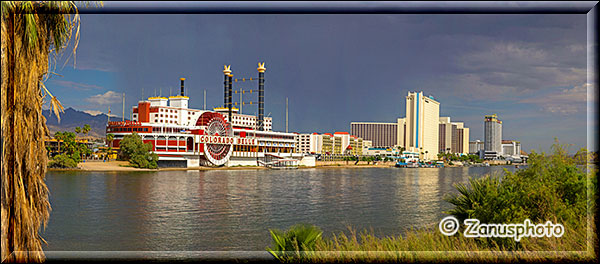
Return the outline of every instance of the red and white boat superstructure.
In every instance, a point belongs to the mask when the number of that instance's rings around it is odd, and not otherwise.
[[[266,117],[263,122],[264,126],[261,130],[258,117],[251,115],[239,114],[237,108],[232,108],[232,122],[229,121],[229,108],[216,108],[212,111],[188,108],[189,97],[183,95],[183,77],[181,95],[167,97],[151,97],[146,100],[140,101],[132,109],[132,120],[108,122],[106,132],[115,135],[110,147],[117,147],[125,135],[135,133],[139,134],[144,142],[152,144],[154,152],[158,154],[160,167],[178,167],[255,165],[267,154],[275,155],[279,157],[301,159],[303,154],[295,153],[295,133],[272,132],[272,118]]]

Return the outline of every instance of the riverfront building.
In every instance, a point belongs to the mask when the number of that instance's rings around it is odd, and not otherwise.
[[[310,135],[312,134],[300,134],[296,133],[295,140],[296,138],[296,152],[299,153],[309,153],[310,149]]]
[[[449,117],[440,117],[439,130],[439,152],[455,153],[468,154],[469,150],[469,128],[465,127],[463,122],[451,122]]]
[[[336,132],[333,134],[327,133],[320,135],[316,133],[308,134],[296,134],[296,151],[299,153],[322,154],[331,155],[331,154],[344,155],[362,155],[363,149],[363,139],[349,134],[348,132]]]
[[[509,140],[502,140],[502,154],[500,155],[507,157],[514,157],[521,156],[521,144],[519,141]]]
[[[351,127],[352,135],[360,136],[366,141],[371,141],[372,145],[368,147],[365,142],[362,149],[375,148],[391,148],[403,147],[406,151],[419,154],[421,159],[430,160],[436,160],[438,152],[446,152],[466,154],[469,153],[469,143],[470,129],[465,126],[463,122],[451,122],[450,117],[439,117],[440,103],[435,100],[432,96],[426,96],[422,92],[408,92],[406,99],[406,117],[398,117],[396,123],[368,122],[352,122]]]
[[[334,138],[335,137],[331,134],[329,133],[325,133],[321,135],[322,144],[321,153],[321,154],[325,154],[330,155],[328,154],[333,154]]]
[[[397,121],[397,139],[396,146],[400,146],[403,147],[405,146],[406,138],[406,118],[398,118]]]
[[[364,143],[362,138],[358,137],[352,135],[351,137],[350,135],[350,145],[349,143],[350,149],[350,154],[355,155],[362,155],[364,146]]]
[[[397,144],[397,133],[398,127],[397,123],[371,122],[351,122],[351,135],[362,138],[363,139],[372,141],[373,147],[391,147]]]
[[[479,152],[484,150],[484,142],[480,141],[481,140],[477,140],[475,141],[469,142],[469,153],[472,154],[478,154],[481,153]]]
[[[435,100],[432,96],[424,96],[422,92],[409,92],[406,98],[406,116],[405,121],[406,127],[405,140],[404,144],[399,144],[405,147],[407,151],[413,152],[422,153],[420,158],[427,160],[436,160],[439,152],[439,109],[440,103]]]
[[[485,154],[484,158],[489,159],[493,159],[498,157],[502,152],[502,121],[498,119],[496,114],[491,115],[486,115],[484,121],[484,150]]]
[[[322,136],[316,133],[310,134],[296,134],[296,152],[306,154],[308,153],[313,154],[321,153],[322,145]]]

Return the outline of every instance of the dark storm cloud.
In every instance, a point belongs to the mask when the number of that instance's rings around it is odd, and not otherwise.
[[[421,90],[433,95],[441,102],[441,115],[464,121],[471,129],[471,139],[482,138],[482,116],[493,111],[505,116],[514,116],[515,120],[505,120],[505,124],[524,122],[545,122],[551,113],[546,106],[565,89],[574,89],[586,84],[586,15],[82,15],[82,33],[77,54],[77,68],[115,73],[115,85],[92,95],[105,94],[109,91],[127,93],[127,105],[133,105],[144,96],[178,91],[178,78],[185,77],[191,107],[202,108],[203,91],[207,89],[207,106],[213,107],[222,105],[222,66],[230,63],[235,77],[257,77],[257,62],[266,61],[266,114],[271,113],[276,131],[285,128],[285,98],[290,97],[290,131],[321,132],[348,131],[350,121],[394,121],[404,113],[407,91]],[[519,131],[508,125],[507,134],[533,146],[541,142],[528,131]],[[585,111],[564,105],[554,110],[585,122]],[[559,137],[571,133],[586,135],[584,126],[568,132],[557,132]],[[255,89],[256,83],[235,83],[234,88]],[[515,114],[525,111],[536,117],[523,117]],[[248,107],[243,112],[253,115],[256,109]],[[543,123],[551,129],[558,124]]]

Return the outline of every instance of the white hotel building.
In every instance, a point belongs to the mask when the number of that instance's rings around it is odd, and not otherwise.
[[[406,127],[405,135],[403,135],[404,141],[400,145],[405,147],[407,151],[419,153],[423,153],[419,158],[426,160],[437,160],[437,155],[439,152],[439,111],[440,103],[435,100],[432,96],[424,96],[422,92],[409,92],[406,98],[406,116],[404,120]]]

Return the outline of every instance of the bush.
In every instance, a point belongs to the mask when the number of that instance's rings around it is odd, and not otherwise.
[[[467,218],[474,218],[479,220],[483,223],[523,223],[524,219],[529,219],[534,223],[542,223],[548,221],[562,224],[567,228],[580,229],[584,227],[586,223],[581,221],[581,217],[586,215],[587,206],[586,179],[585,169],[577,167],[574,158],[568,155],[565,147],[557,143],[552,146],[552,155],[547,156],[543,153],[539,154],[532,152],[530,156],[528,167],[512,173],[506,170],[503,177],[495,175],[469,180],[470,186],[463,184],[455,185],[459,193],[449,195],[445,200],[456,207],[446,212],[454,216],[461,222]],[[509,248],[519,247],[519,243],[514,243],[513,239],[492,239]]]
[[[141,138],[137,133],[132,133],[134,134],[124,136],[123,140],[120,143],[120,150],[119,155],[120,159],[129,161],[133,167],[140,168],[145,168],[156,169],[157,167],[158,156],[152,152],[153,146],[149,143],[144,144]]]
[[[133,167],[140,168],[144,168],[155,169],[159,166],[157,166],[158,155],[154,153],[150,153],[146,152],[145,154],[134,154],[129,160]]]
[[[79,156],[72,156],[65,154],[60,154],[55,156],[54,156],[50,162],[48,163],[48,167],[51,168],[73,168],[77,167],[78,161],[76,160]]]
[[[445,198],[455,207],[447,212],[462,221],[467,218],[475,218],[484,223],[522,223],[526,219],[530,219],[533,224],[549,221],[562,224],[565,229],[564,235],[560,238],[550,237],[524,238],[517,242],[512,238],[471,238],[461,235],[447,236],[440,233],[437,226],[419,230],[410,230],[403,236],[388,236],[381,238],[375,236],[373,231],[358,234],[351,229],[350,237],[343,234],[334,234],[331,239],[318,239],[313,250],[300,256],[299,247],[289,241],[291,235],[271,232],[277,250],[295,251],[296,254],[286,255],[286,259],[268,249],[279,260],[319,263],[328,262],[382,262],[386,261],[403,262],[412,262],[420,260],[448,262],[454,260],[474,262],[527,261],[562,261],[567,260],[592,261],[597,258],[594,249],[598,242],[593,214],[588,218],[586,213],[595,211],[596,190],[597,186],[596,167],[577,166],[584,154],[569,156],[565,148],[557,143],[553,146],[551,155],[532,153],[529,160],[529,166],[514,173],[505,170],[504,175],[489,175],[482,178],[469,180],[469,185],[461,184],[456,185],[458,192]],[[590,174],[591,186],[587,187],[586,168]]]
[[[281,261],[289,260],[300,257],[300,251],[315,251],[315,245],[322,237],[322,233],[321,229],[313,225],[307,224],[298,224],[291,227],[288,231],[284,232],[276,229],[270,231],[273,242],[273,249],[267,248],[268,251],[276,258]]]

